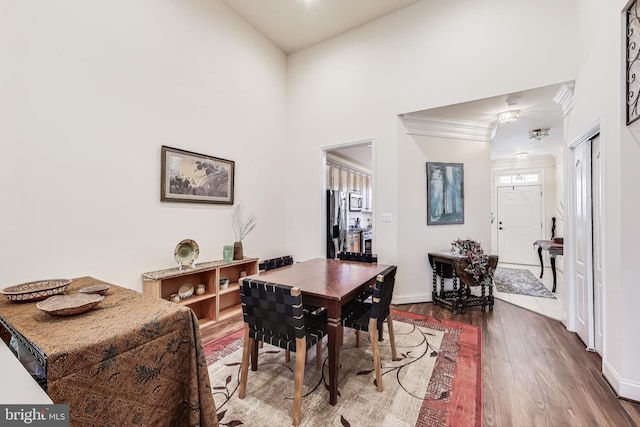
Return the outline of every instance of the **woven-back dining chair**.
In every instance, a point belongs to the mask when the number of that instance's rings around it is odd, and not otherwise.
[[[278,268],[293,264],[293,257],[290,255],[284,255],[286,256],[277,257],[265,260],[259,263],[259,270],[263,271],[267,271]]]
[[[316,345],[316,356],[317,360],[322,360],[322,339],[326,333],[326,323],[310,323],[305,321],[305,315],[303,309],[301,292],[299,288],[252,279],[244,278],[240,284],[241,303],[245,325],[245,330],[239,394],[240,399],[245,398],[250,354],[258,340],[296,353],[294,381],[294,394],[293,425],[298,425],[301,420],[301,410],[302,388],[306,353],[312,346]]]
[[[392,360],[396,360],[396,353],[395,342],[392,318],[390,308],[393,292],[397,267],[392,265],[377,276],[371,301],[361,301],[355,300],[345,305],[342,310],[343,326],[356,329],[356,346],[359,346],[359,331],[365,331],[369,332],[374,360],[374,366],[376,374],[376,383],[378,391],[383,391],[379,346],[377,337],[382,330],[385,319],[388,324],[390,342],[392,353]]]
[[[377,263],[377,254],[373,254],[358,252],[339,252],[337,256],[339,260],[345,260],[361,262],[372,263]]]
[[[369,263],[377,263],[377,254],[371,254],[356,252],[339,252],[337,256],[340,260],[354,261],[358,262]],[[356,300],[363,301],[369,298],[372,294],[372,289],[368,288],[360,292],[356,298]]]

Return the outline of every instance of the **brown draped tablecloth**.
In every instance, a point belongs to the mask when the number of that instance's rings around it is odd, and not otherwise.
[[[110,284],[111,288],[103,300],[89,312],[67,316],[52,316],[36,308],[36,302],[11,302],[2,295],[0,302],[0,317],[11,327],[44,353],[46,360],[47,392],[55,404],[70,404],[70,422],[72,426],[197,426],[217,426],[218,424],[197,318],[189,308]],[[73,280],[64,293],[70,295],[87,286],[106,283],[91,277],[81,277]]]

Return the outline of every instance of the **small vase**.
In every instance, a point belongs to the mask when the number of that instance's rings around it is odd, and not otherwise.
[[[244,258],[243,251],[243,246],[241,241],[234,243],[233,256],[233,260],[241,260]]]

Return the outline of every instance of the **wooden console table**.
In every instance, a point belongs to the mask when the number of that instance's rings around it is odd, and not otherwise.
[[[556,256],[563,256],[563,240],[557,239],[555,240],[538,240],[534,242],[534,246],[538,246],[538,252],[541,268],[540,278],[543,278],[544,268],[542,252],[544,250],[548,251],[550,256],[550,262],[552,271],[553,279],[553,283],[552,292],[556,292],[556,265],[555,260]]]
[[[84,313],[67,316],[51,316],[36,308],[36,302],[13,302],[0,297],[0,323],[28,348],[46,373],[46,381],[43,385],[52,401],[57,404],[70,404],[70,426],[138,425],[169,426],[185,425],[218,426],[217,416],[209,381],[208,372],[196,316],[188,307],[144,295],[133,290],[110,284],[109,292],[95,308]],[[64,294],[75,294],[83,287],[106,283],[91,277],[73,279]]]
[[[494,306],[493,287],[491,283],[487,292],[484,285],[476,283],[473,279],[470,274],[464,271],[468,267],[468,262],[466,256],[454,254],[448,251],[442,252],[434,252],[428,254],[430,264],[433,271],[433,284],[432,299],[434,304],[447,306],[452,309],[453,314],[457,314],[459,308],[463,314],[467,307],[481,306],[483,312],[487,306],[491,312]],[[449,291],[445,291],[445,278],[451,278],[453,282],[453,290]],[[489,264],[494,270],[497,265],[499,259],[496,255],[490,256]],[[470,286],[481,286],[481,296],[471,294]]]
[[[143,293],[156,297],[166,299],[172,294],[177,293],[182,285],[189,284],[195,289],[198,284],[205,284],[205,292],[201,295],[194,294],[190,297],[179,302],[179,304],[189,307],[196,315],[202,335],[206,337],[209,331],[213,328],[217,322],[242,313],[238,280],[243,275],[250,275],[258,273],[258,258],[246,258],[225,263],[221,260],[199,263],[190,268],[175,268],[143,273]],[[227,289],[221,289],[219,283],[220,279],[230,279]]]

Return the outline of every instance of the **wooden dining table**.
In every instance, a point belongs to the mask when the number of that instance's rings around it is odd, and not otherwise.
[[[338,389],[338,379],[339,353],[342,340],[342,324],[341,313],[343,305],[357,296],[360,290],[365,288],[373,283],[378,275],[390,266],[381,264],[318,258],[271,270],[261,272],[250,277],[256,279],[300,288],[304,303],[326,308],[327,312],[328,351],[329,373],[329,386],[330,402],[333,406],[337,403]]]

